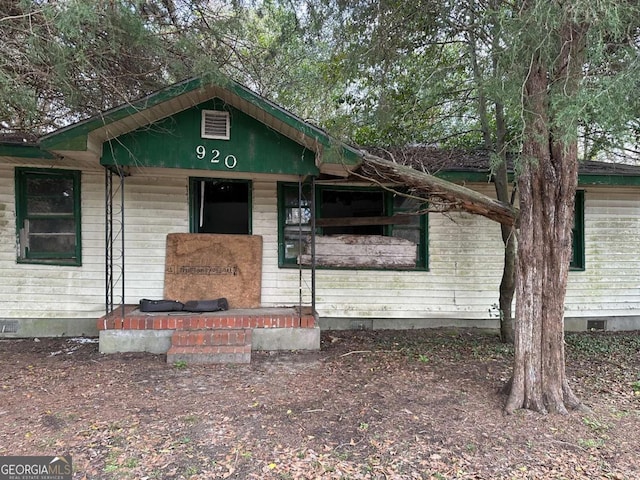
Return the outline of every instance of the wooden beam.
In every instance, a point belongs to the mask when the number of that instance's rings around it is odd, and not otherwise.
[[[502,202],[463,186],[442,179],[407,166],[383,159],[365,152],[363,155],[365,172],[370,171],[372,178],[379,178],[383,182],[391,181],[400,186],[408,187],[416,194],[429,198],[439,199],[450,204],[452,210],[463,210],[473,214],[477,214],[503,224],[512,226],[518,222],[519,210],[512,205]],[[366,173],[360,175],[367,177]]]
[[[406,225],[411,224],[412,219],[412,215],[396,215],[392,216],[364,217],[346,217],[324,218],[320,218],[316,219],[316,226],[321,227],[355,226],[384,225]]]

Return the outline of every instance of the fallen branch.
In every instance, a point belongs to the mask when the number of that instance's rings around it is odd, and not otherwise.
[[[476,191],[404,165],[387,160],[365,152],[363,156],[366,167],[373,167],[375,174],[381,178],[395,183],[400,186],[409,187],[414,192],[429,197],[442,200],[449,204],[451,210],[462,210],[474,214],[480,215],[500,223],[511,226],[516,224],[519,213],[518,209],[511,205],[492,198]]]

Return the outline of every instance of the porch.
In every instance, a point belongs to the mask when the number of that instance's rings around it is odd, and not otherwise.
[[[297,307],[234,309],[224,311],[195,313],[191,312],[141,312],[138,305],[120,305],[97,321],[100,338],[100,353],[137,352],[147,352],[167,355],[167,362],[172,364],[176,362],[195,363],[250,363],[252,350],[318,350],[320,346],[320,331],[317,326],[316,317],[310,309]]]

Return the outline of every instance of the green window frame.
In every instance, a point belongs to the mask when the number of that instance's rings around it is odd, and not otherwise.
[[[579,271],[585,271],[585,227],[584,223],[585,201],[585,194],[584,190],[578,190],[575,197],[574,216],[574,223],[572,231],[572,258],[570,264],[570,270]]]
[[[16,219],[18,243],[18,263],[31,263],[76,266],[81,266],[81,172],[73,170],[25,168],[18,166],[15,170]]]
[[[305,249],[311,231],[312,185],[307,183],[303,184],[301,191],[299,184],[280,182],[278,186],[278,258],[280,267],[298,267],[297,259],[301,249]],[[392,216],[396,214],[414,212],[423,206],[416,204],[417,200],[384,189],[367,187],[316,185],[315,195],[316,201],[315,213],[317,218],[325,218],[334,215],[327,215],[325,210],[330,208],[329,201],[324,201],[340,193],[348,195],[350,191],[365,201],[369,193],[374,194],[369,196],[379,213],[368,213],[363,216]],[[409,224],[400,224],[382,225],[376,228],[366,227],[349,227],[351,231],[336,231],[336,227],[316,227],[316,236],[335,233],[347,233],[359,235],[378,234],[403,238],[413,241],[417,246],[417,259],[415,268],[408,270],[428,270],[428,214],[412,216]],[[381,198],[380,202],[375,201],[375,194],[379,194]],[[384,267],[377,267],[374,269],[384,269]],[[353,269],[363,269],[361,266]]]

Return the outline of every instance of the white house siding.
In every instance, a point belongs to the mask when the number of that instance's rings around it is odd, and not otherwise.
[[[188,190],[189,177],[241,178],[251,180],[253,188],[252,207],[252,233],[263,237],[262,292],[262,305],[266,307],[298,305],[299,301],[299,274],[297,270],[278,269],[277,218],[277,178],[264,175],[251,178],[246,174],[222,172],[149,169],[136,169],[125,180],[125,296],[125,303],[136,303],[142,298],[163,298],[166,235],[170,233],[185,233],[189,231]],[[310,271],[302,273],[307,280],[303,301],[308,306],[311,302]],[[116,293],[121,291],[118,285]]]
[[[278,241],[277,182],[269,180],[265,181],[253,180],[253,233],[263,237],[262,293],[262,305],[267,306],[284,306],[299,305],[301,296],[300,284],[302,287],[302,305],[311,305],[311,275],[310,270],[306,269],[301,272],[297,269],[285,268],[278,268]],[[302,282],[299,278],[302,273]]]
[[[603,187],[587,186],[585,190],[585,271],[570,271],[566,305],[566,317],[581,317],[640,316],[640,187]]]
[[[316,305],[321,317],[339,318],[410,319],[489,319],[492,306],[498,302],[498,288],[501,276],[503,251],[499,225],[482,217],[461,213],[446,214],[429,214],[429,224],[428,271],[356,270],[317,270]],[[477,189],[487,194],[493,193],[490,187],[481,186]]]
[[[125,259],[125,304],[137,304],[141,298],[163,299],[165,258],[166,252],[166,236],[170,233],[184,233],[189,231],[188,196],[188,177],[184,172],[168,170],[150,171],[150,172],[133,169],[130,176],[125,178],[125,207],[124,211]],[[119,284],[116,289],[116,294],[122,290]],[[118,224],[114,222],[114,231]]]
[[[76,318],[97,318],[104,309],[104,174],[102,169],[84,169],[81,178],[82,240],[82,267],[17,263],[14,169],[16,165],[43,168],[41,163],[32,165],[1,163],[0,171],[0,319]]]
[[[496,321],[495,308],[502,268],[503,250],[498,224],[481,217],[459,213],[449,215],[429,214],[429,271],[354,270],[318,269],[316,277],[316,307],[321,318],[366,319],[387,319],[401,327],[404,319],[427,319],[431,321]],[[16,264],[14,185],[14,164],[1,163],[0,171],[0,318],[97,318],[104,313],[105,276],[104,257],[104,174],[101,167],[84,168],[82,174],[82,219],[83,263],[81,267]],[[585,197],[586,271],[570,273],[567,301],[567,317],[640,316],[640,187],[587,187]],[[188,232],[188,176],[210,176],[247,179],[246,174],[222,173],[164,169],[133,169],[125,184],[125,255],[126,303],[137,303],[140,298],[161,298],[163,293],[166,234]],[[278,268],[277,235],[277,178],[265,175],[253,177],[253,233],[263,237],[262,306],[298,305],[302,283],[302,304],[311,304],[311,274],[309,269]],[[477,185],[477,189],[489,195],[493,192],[491,185]],[[121,301],[117,284],[115,302]]]
[[[429,272],[397,272],[381,270],[362,271],[318,270],[316,300],[320,317],[362,319],[398,319],[397,326],[402,326],[404,318],[411,326],[414,319],[431,319],[445,325],[448,320],[495,320],[497,312],[494,307],[497,302],[503,262],[503,248],[498,225],[481,217],[462,213],[449,215],[429,214]],[[640,326],[640,187],[604,187],[590,186],[585,188],[585,271],[570,271],[566,303],[566,318],[593,318],[619,317],[606,329],[617,329],[616,322],[629,321],[626,328]],[[489,195],[493,194],[491,187],[474,185],[475,189]]]

